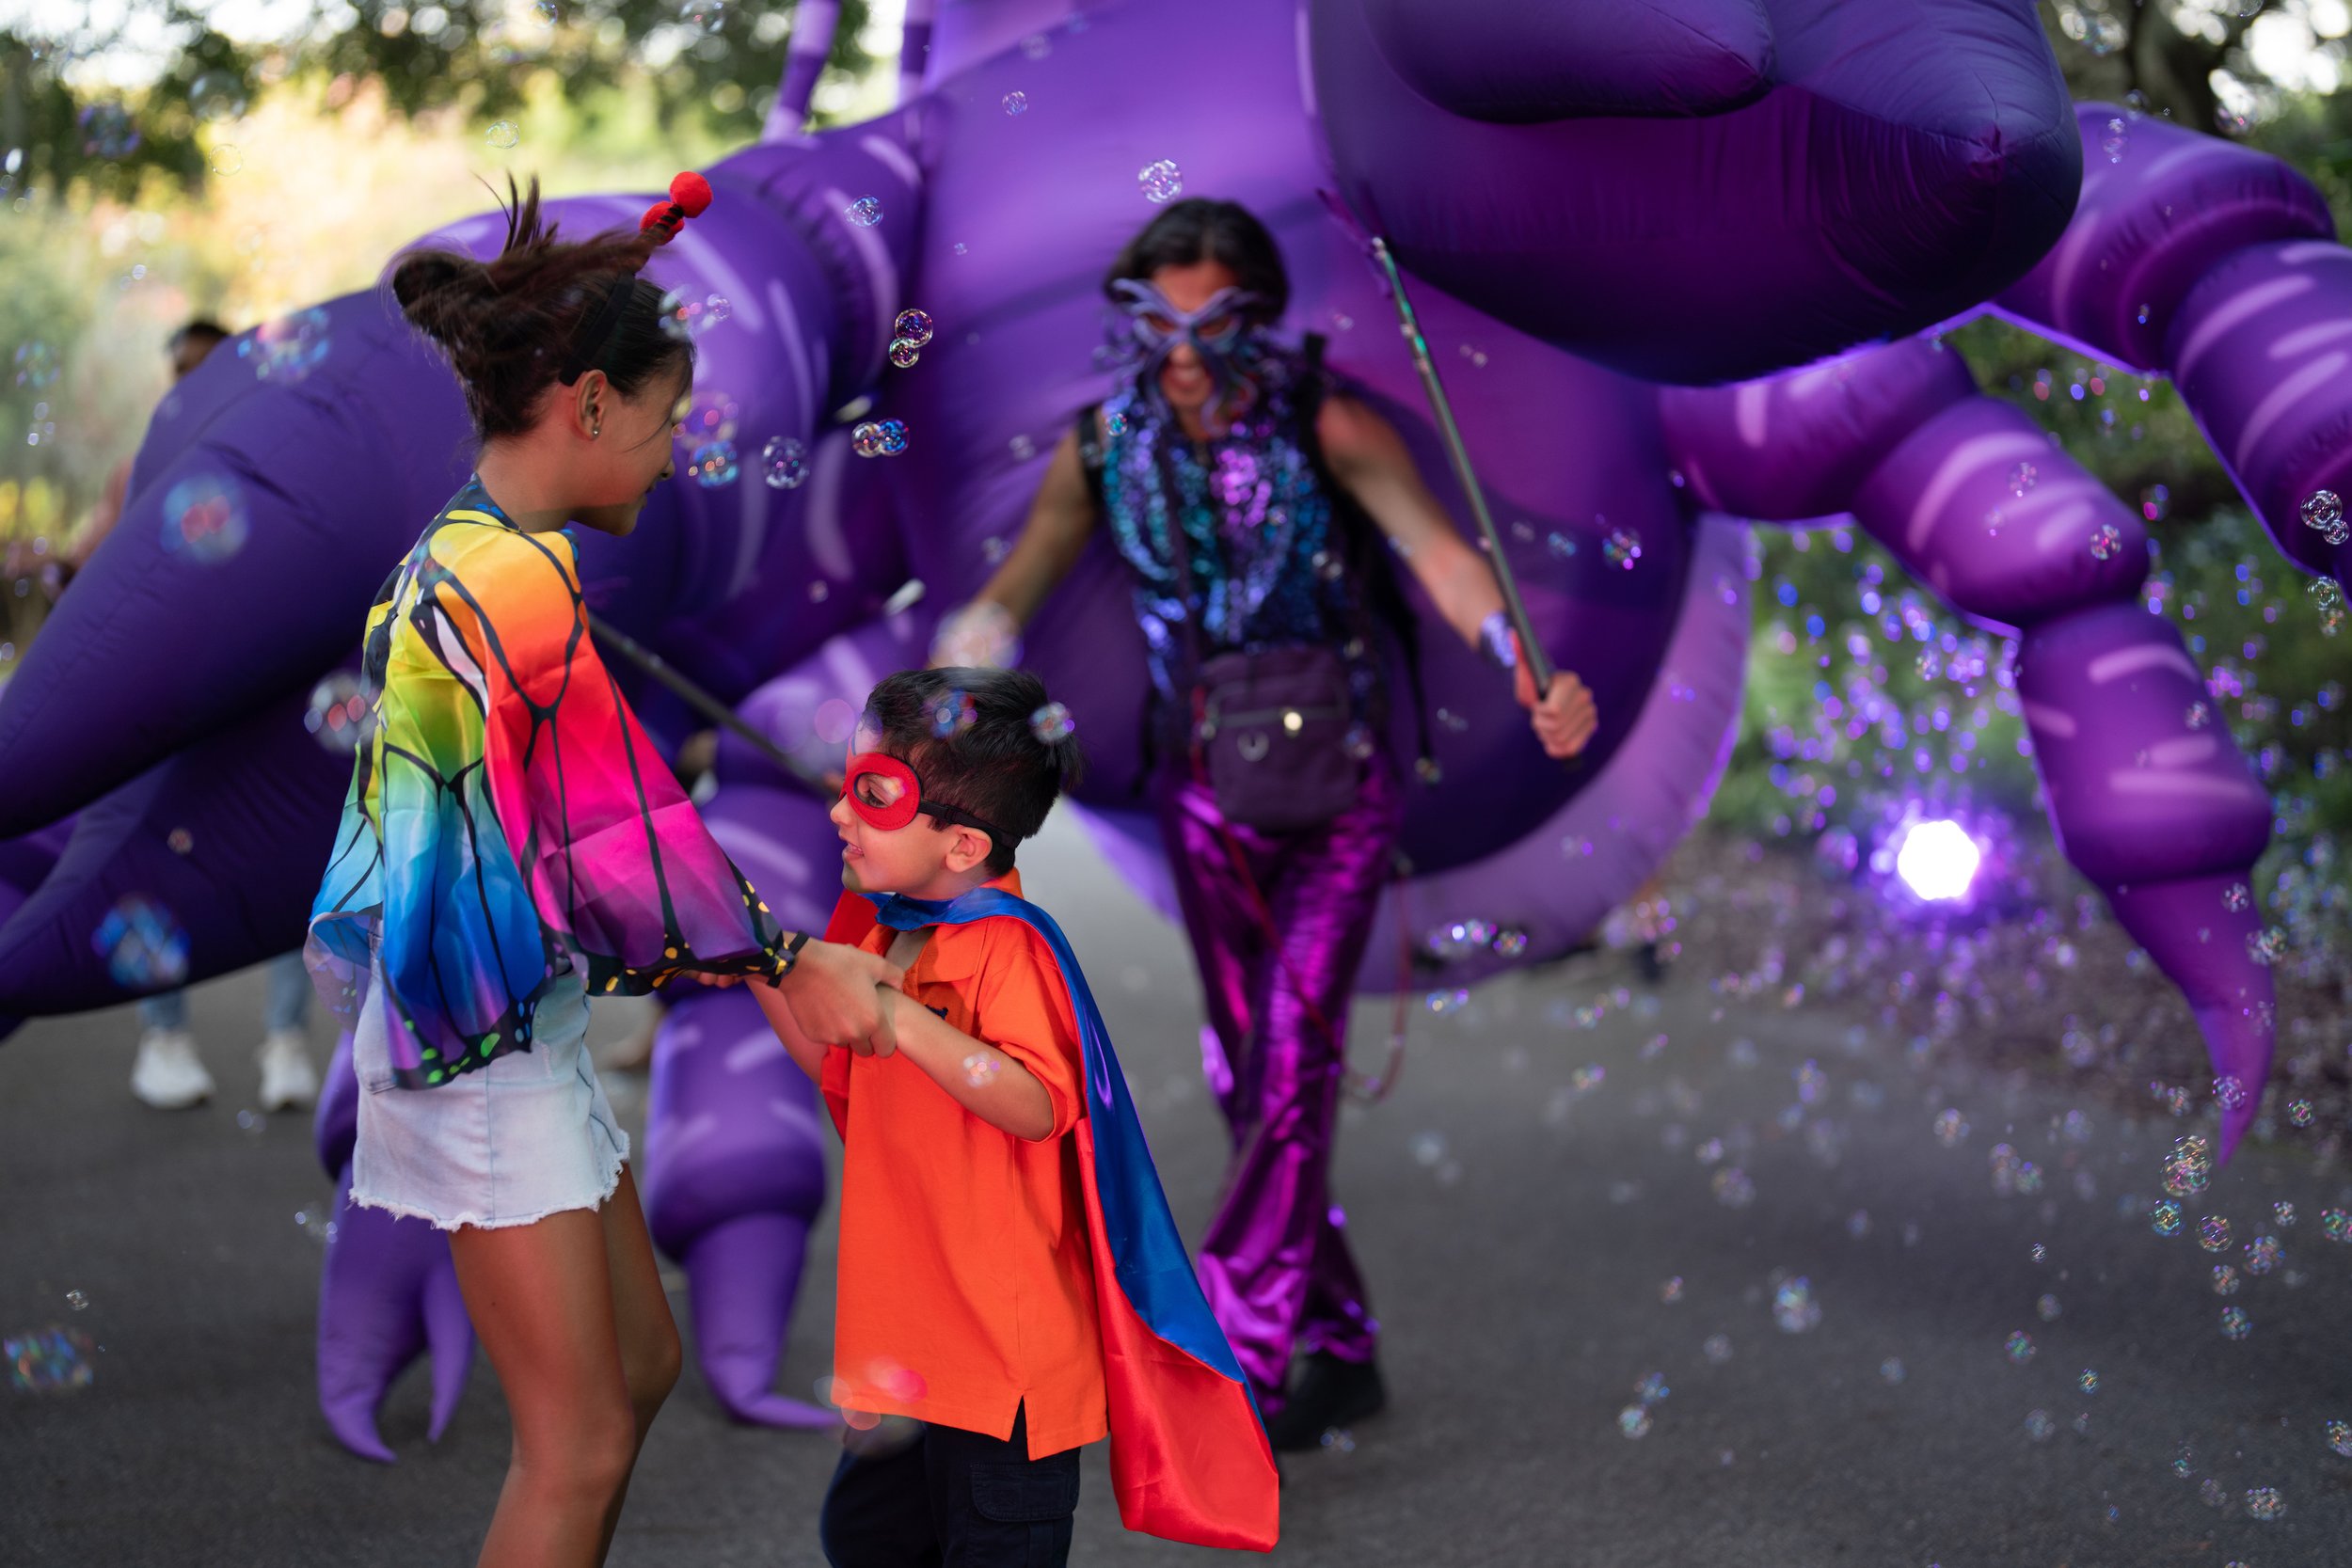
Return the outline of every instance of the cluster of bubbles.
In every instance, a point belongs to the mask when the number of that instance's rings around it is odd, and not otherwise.
[[[262,325],[237,341],[236,358],[249,365],[258,380],[275,385],[292,385],[303,382],[326,359],[331,349],[331,322],[325,309],[314,307],[297,310]]]
[[[902,369],[912,368],[918,362],[921,350],[930,342],[934,335],[934,325],[930,316],[921,309],[910,308],[899,311],[894,321],[888,353],[893,365]]]
[[[1663,1372],[1652,1371],[1638,1379],[1633,1391],[1633,1401],[1619,1412],[1618,1424],[1621,1433],[1629,1439],[1637,1439],[1647,1434],[1653,1425],[1652,1410],[1672,1393]]]
[[[165,493],[161,541],[167,551],[204,564],[215,564],[232,558],[245,545],[251,525],[241,485],[226,476],[203,471],[176,481]]]
[[[2320,533],[2329,546],[2341,546],[2352,540],[2352,525],[2347,525],[2341,498],[2334,492],[2321,488],[2307,499],[2299,511],[2305,526]]]
[[[111,977],[123,989],[142,992],[178,987],[187,978],[189,938],[167,906],[138,894],[121,897],[102,919],[92,935],[93,949],[106,960]]]
[[[330,673],[312,689],[303,718],[306,730],[327,751],[342,755],[355,754],[374,731],[374,709],[363,682],[349,672],[340,671]]]
[[[679,342],[691,342],[731,318],[732,302],[724,295],[715,293],[705,293],[698,299],[692,290],[681,286],[666,292],[660,304],[660,325],[665,335]]]
[[[876,457],[900,454],[907,450],[908,436],[904,422],[894,418],[878,420],[862,420],[852,427],[851,449],[860,457]]]
[[[73,1392],[89,1386],[94,1381],[93,1346],[90,1338],[77,1330],[53,1325],[42,1329],[0,1338],[0,1357],[8,1362],[11,1387],[17,1391],[36,1394]]]
[[[1145,165],[1137,172],[1138,186],[1145,198],[1155,205],[1163,205],[1180,197],[1184,189],[1182,173],[1175,162],[1168,159],[1158,159]]]
[[[2162,1175],[2166,1191],[2177,1196],[2191,1196],[2205,1191],[2211,1181],[2213,1164],[2210,1144],[2202,1134],[2191,1133],[2177,1138],[2163,1162]]]

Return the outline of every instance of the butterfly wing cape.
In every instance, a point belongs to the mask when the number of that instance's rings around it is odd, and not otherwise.
[[[879,923],[901,929],[1000,917],[1021,920],[1047,942],[1062,976],[1079,1030],[1086,1071],[1088,1112],[1075,1130],[1089,1215],[1111,1431],[1111,1467],[1122,1521],[1131,1529],[1193,1544],[1270,1551],[1279,1537],[1279,1481],[1268,1439],[1240,1364],[1208,1307],[1171,1215],[1103,1020],[1065,936],[1043,910],[1000,890],[982,888],[948,901],[844,898],[827,940],[855,942]]]
[[[711,837],[595,650],[570,540],[518,531],[473,481],[450,502],[388,582],[366,624],[362,673],[369,716],[332,856],[313,906],[308,960],[326,1003],[347,1018],[363,994],[380,1009],[396,1083],[429,1087],[529,1044],[536,994],[565,964],[582,971],[590,994],[643,993],[680,972],[771,976],[779,971],[779,934],[767,908]],[[385,983],[369,988],[372,963]]]

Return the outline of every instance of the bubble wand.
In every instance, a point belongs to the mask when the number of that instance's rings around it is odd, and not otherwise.
[[[1398,268],[1384,238],[1372,234],[1367,243],[1397,310],[1402,334],[1406,340],[1457,480],[1469,502],[1502,594],[1506,614],[1539,702],[1549,690],[1555,671],[1534,633],[1502,539],[1489,510]]]

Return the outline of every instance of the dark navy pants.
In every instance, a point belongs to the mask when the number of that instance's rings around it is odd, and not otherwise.
[[[1062,1568],[1070,1553],[1080,1479],[1077,1449],[1033,1460],[1026,1458],[1025,1411],[1018,1414],[1009,1441],[943,1425],[930,1425],[905,1449],[876,1458],[845,1453],[827,1492],[820,1517],[821,1546],[832,1568]]]

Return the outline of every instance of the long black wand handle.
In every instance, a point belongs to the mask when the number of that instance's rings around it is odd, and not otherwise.
[[[1519,655],[1533,679],[1538,701],[1549,690],[1554,672],[1548,656],[1536,638],[1497,527],[1493,519],[1394,259],[1384,239],[1375,235],[1369,242],[1399,316],[1401,331],[1407,343],[1458,483],[1468,499],[1503,597],[1505,611],[1519,644]]]
[[[708,692],[668,665],[666,661],[592,612],[587,616],[597,643],[615,652],[673,691],[705,719],[731,732],[822,799],[838,792],[830,781],[776,745]]]

